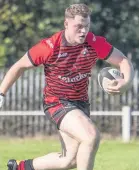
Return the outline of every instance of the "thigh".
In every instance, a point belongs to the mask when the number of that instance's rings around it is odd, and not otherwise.
[[[90,139],[90,136],[92,139],[93,134],[95,137],[96,133],[99,133],[97,128],[90,118],[84,114],[84,112],[78,109],[74,109],[76,110],[73,110],[69,112],[66,115],[63,119],[60,125],[60,130],[68,134],[80,142],[86,140]]]
[[[83,111],[87,116],[90,116],[90,104],[88,102],[78,101],[61,100],[59,100],[55,102],[44,102],[43,106],[44,108],[44,112],[47,117],[48,118],[53,122],[55,123],[58,129],[59,129],[59,127],[61,123],[61,122],[67,113],[68,113],[73,110],[79,109]]]

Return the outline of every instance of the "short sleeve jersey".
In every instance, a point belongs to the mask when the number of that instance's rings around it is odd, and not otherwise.
[[[56,97],[60,99],[75,100],[88,101],[88,90],[89,78],[91,75],[91,70],[95,65],[97,60],[100,59],[105,60],[109,57],[112,52],[113,48],[111,44],[107,42],[105,38],[100,36],[95,36],[93,33],[89,32],[84,43],[74,46],[68,46],[64,34],[64,30],[55,34],[49,38],[43,39],[37,44],[32,47],[28,52],[28,56],[33,65],[36,66],[43,64],[44,66],[46,85],[44,88],[44,93],[45,101],[49,98]]]

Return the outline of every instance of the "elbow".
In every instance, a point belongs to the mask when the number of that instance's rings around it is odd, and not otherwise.
[[[119,63],[121,64],[119,64],[121,72],[125,73],[123,74],[128,74],[127,78],[128,76],[131,83],[134,78],[135,73],[134,68],[132,63],[129,59],[125,58]]]
[[[128,70],[132,70],[130,71],[134,73],[134,68],[132,63],[128,58],[124,58],[119,64],[120,69],[122,67]]]

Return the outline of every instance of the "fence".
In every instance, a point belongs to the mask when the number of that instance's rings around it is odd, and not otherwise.
[[[24,137],[28,135],[29,134],[31,134],[31,136],[35,136],[37,134],[41,132],[41,134],[46,135],[51,135],[56,133],[56,127],[52,124],[51,124],[49,120],[47,120],[43,112],[41,111],[3,111],[5,112],[1,112],[0,117],[1,117],[0,122],[0,133],[4,135],[8,135]],[[139,112],[131,112],[131,110],[129,106],[124,106],[122,109],[122,111],[93,111],[91,112],[92,120],[94,120],[94,117],[107,116],[107,117],[110,116],[112,117],[119,116],[121,120],[119,124],[118,124],[120,129],[119,136],[121,136],[124,142],[129,142],[131,137],[135,135],[134,133],[132,134],[133,127],[135,127],[135,122],[133,121],[132,123],[131,119],[134,117],[139,115]],[[139,124],[136,123],[136,127],[138,133],[139,131]],[[5,119],[2,119],[8,117],[7,121],[7,123],[3,121]],[[112,125],[112,129],[115,128],[114,123]],[[112,132],[115,137],[113,129]],[[98,124],[99,128],[101,127]],[[106,125],[107,124],[103,125],[106,126]],[[96,123],[97,125],[97,120]]]
[[[31,70],[25,71],[25,72],[21,78],[19,78],[9,91],[6,96],[6,101],[3,110],[24,110],[22,111],[29,110],[40,110],[42,105],[42,90],[45,84],[44,83],[44,76],[42,67],[37,69]],[[91,106],[91,110],[93,111],[102,110],[116,111],[121,110],[123,105],[127,105],[131,107],[132,110],[139,110],[139,103],[138,105],[139,97],[139,76],[138,71],[136,71],[133,86],[128,92],[120,96],[112,96],[107,94],[102,91],[98,85],[97,78],[98,69],[94,69],[92,75],[90,82],[89,90],[89,94]],[[0,79],[1,81],[6,71],[6,69],[1,69],[0,72]]]
[[[34,70],[30,70],[26,71],[22,77],[15,83],[9,91],[6,96],[6,100],[5,104],[3,108],[0,112],[0,135],[7,135],[25,137],[23,136],[29,135],[33,136],[39,133],[44,135],[48,134],[49,135],[56,133],[56,129],[44,115],[38,113],[41,113],[38,111],[42,110],[42,89],[44,86],[44,78],[42,69],[38,69]],[[129,106],[131,111],[138,111],[139,107],[138,103],[139,95],[138,71],[136,71],[133,86],[128,92],[120,96],[112,96],[105,93],[99,88],[97,81],[97,76],[98,70],[93,70],[92,76],[90,81],[89,92],[90,101],[91,107],[91,113],[97,113],[91,117],[96,123],[102,133],[109,134],[114,137],[122,134],[122,124],[123,120],[121,115],[122,111],[122,107],[125,105]],[[130,133],[132,137],[137,137],[139,134],[139,113],[137,112],[131,116]],[[18,110],[21,113],[27,113],[32,115],[22,115],[11,116],[12,113],[16,114]],[[0,71],[0,79],[2,79],[6,71],[4,69]],[[3,115],[9,113],[9,116]],[[112,115],[115,113],[117,115]],[[101,112],[101,116],[99,115]]]

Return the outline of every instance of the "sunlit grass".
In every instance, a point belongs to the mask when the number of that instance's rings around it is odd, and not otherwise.
[[[137,141],[131,142],[127,144],[120,141],[116,141],[106,140],[108,141],[103,141],[101,142],[99,150],[97,154],[96,159],[94,170],[139,170],[139,141]],[[14,158],[19,160],[24,159],[32,158],[46,154],[53,151],[60,151],[60,144],[57,139],[1,139],[0,142],[0,170],[7,170],[6,164],[8,159]]]

